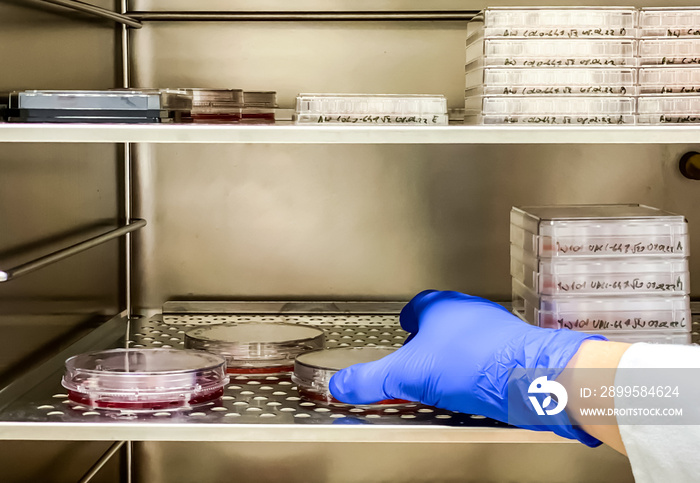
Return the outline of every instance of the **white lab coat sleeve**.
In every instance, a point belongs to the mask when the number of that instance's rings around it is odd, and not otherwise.
[[[618,417],[618,424],[623,443],[630,461],[636,483],[659,482],[697,482],[700,478],[698,471],[700,462],[700,425],[624,425],[624,418]],[[700,368],[700,346],[663,345],[639,343],[631,346],[623,355],[618,368]],[[625,371],[617,371],[615,382],[616,387],[628,385],[625,380]]]

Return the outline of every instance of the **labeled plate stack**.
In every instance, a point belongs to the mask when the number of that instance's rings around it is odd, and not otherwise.
[[[691,316],[689,302],[688,229],[685,217],[642,205],[581,205],[512,208],[510,221],[511,267],[514,312],[529,323],[542,327],[603,334],[611,340],[630,342],[690,343]]]
[[[447,103],[445,96],[439,95],[354,94],[299,94],[296,100],[296,111],[294,117],[295,124],[301,125],[314,124],[336,124],[352,126],[383,125],[433,126],[448,125]]]
[[[639,73],[640,95],[638,102],[638,122],[642,124],[693,123],[700,123],[700,7],[677,7],[675,8],[645,8],[640,10],[640,33],[639,50],[641,67]]]
[[[465,124],[547,124],[602,125],[633,124],[635,120],[636,70],[636,29],[637,9],[630,7],[609,8],[599,7],[540,7],[518,8],[501,7],[485,9],[470,22],[467,31],[465,101]]]

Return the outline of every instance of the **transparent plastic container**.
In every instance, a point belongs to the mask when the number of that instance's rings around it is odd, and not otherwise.
[[[631,97],[572,97],[560,96],[556,97],[528,96],[486,96],[482,97],[466,97],[465,102],[465,123],[492,124],[538,124],[561,125],[610,125],[635,124],[635,99]]]
[[[594,95],[631,96],[636,94],[637,73],[635,69],[599,68],[561,68],[557,69],[541,68],[514,68],[495,67],[467,70],[465,77],[466,98],[480,95],[563,96],[583,96]]]
[[[215,89],[193,88],[187,90],[192,92],[192,108],[190,116],[182,118],[185,121],[199,123],[237,123],[241,121],[241,111],[243,107],[243,90],[239,89]]]
[[[538,295],[514,278],[512,282],[513,311],[524,320],[539,327],[558,329],[563,328],[578,331],[597,331],[604,333],[611,331],[623,331],[628,333],[645,332],[690,332],[692,324],[689,298],[683,295],[625,296],[580,296],[562,295],[554,296]]]
[[[556,41],[537,39],[478,39],[468,45],[466,49],[466,65],[475,64],[471,67],[491,66],[543,68],[548,67],[618,67],[626,66],[632,67],[637,65],[635,40],[593,40],[581,39],[567,40],[561,39]]]
[[[640,36],[647,37],[668,37],[672,38],[693,37],[700,35],[700,7],[651,7],[649,8],[642,8],[639,14],[639,20]]]
[[[638,103],[638,122],[641,124],[677,124],[700,123],[700,96],[675,96],[671,97],[667,96],[644,96],[639,98]]]
[[[93,408],[142,412],[191,408],[220,398],[229,379],[226,373],[225,360],[220,356],[204,352],[167,349],[114,349],[76,355],[65,361],[66,370],[61,383],[68,391],[69,400]]]
[[[297,385],[300,395],[306,399],[341,406],[348,406],[334,399],[330,392],[329,386],[330,380],[335,373],[340,370],[355,364],[375,361],[392,353],[397,349],[381,347],[347,347],[310,352],[297,357],[294,366],[294,372],[292,379]],[[384,400],[368,406],[402,405],[408,402],[403,400]]]
[[[635,37],[636,31],[637,10],[632,7],[489,7],[484,10],[471,21],[468,27],[468,36],[481,30],[485,36],[505,37],[548,38]]]
[[[689,66],[667,67],[658,66],[650,67],[644,67],[639,69],[639,82],[640,86],[639,93],[643,95],[661,95],[663,94],[671,96],[682,95],[700,95],[700,70],[696,66],[688,65]]]
[[[640,65],[696,65],[700,64],[700,38],[692,39],[675,39],[666,38],[662,39],[641,39],[639,42],[639,58]]]
[[[323,349],[325,338],[324,332],[318,328],[301,325],[281,323],[250,322],[236,325],[220,325],[197,328],[189,331],[185,334],[185,348],[203,350],[223,356],[226,360],[228,373],[248,375],[261,374],[268,376],[293,372],[295,357],[306,352]]]
[[[448,121],[446,97],[439,95],[346,94],[345,94],[300,94],[296,100],[295,124],[331,124],[354,125],[415,125],[419,126],[442,125],[447,125]]]
[[[266,124],[275,122],[275,110],[277,109],[276,92],[272,91],[244,91],[243,96],[242,122],[253,124]]]
[[[570,205],[513,207],[510,216],[510,243],[540,258],[565,257],[593,257],[650,256],[687,257],[690,253],[687,222],[684,216],[643,205],[633,204],[612,204],[608,205]]]
[[[647,294],[665,293],[688,294],[690,280],[687,259],[642,257],[573,259],[569,258],[550,258],[538,259],[511,244],[511,276],[539,294],[548,295],[573,294],[584,295]]]
[[[155,93],[147,93],[136,90],[117,91],[113,90],[103,91],[89,91],[29,90],[27,91],[15,92],[11,95],[10,108],[17,109],[40,110],[74,110],[85,111],[89,110],[100,111],[161,111],[161,96]]]

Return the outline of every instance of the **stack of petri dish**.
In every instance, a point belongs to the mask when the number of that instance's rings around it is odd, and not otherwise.
[[[11,122],[46,123],[156,123],[169,121],[168,111],[163,110],[160,93],[154,92],[146,92],[135,90],[79,91],[30,90],[11,93],[9,99],[8,117]]]
[[[294,364],[294,372],[292,379],[297,385],[300,395],[305,399],[324,403],[335,406],[352,406],[340,402],[332,396],[329,386],[331,378],[335,373],[352,365],[376,361],[393,353],[397,349],[384,347],[348,347],[320,350],[306,353],[297,357]],[[372,407],[400,406],[409,403],[404,400],[393,399],[374,402],[365,406]]]
[[[688,259],[689,251],[687,223],[685,217],[642,205],[590,205],[562,206],[516,207],[512,208],[510,229],[513,311],[529,323],[542,327],[604,334],[611,340],[630,342],[689,343],[691,324]]]
[[[640,96],[638,100],[638,123],[643,124],[659,124],[700,123],[700,7],[681,7],[665,8],[643,8],[640,12],[640,36],[639,45],[640,65],[639,78]]]
[[[243,103],[241,119],[241,123],[252,124],[274,124],[275,120],[275,111],[278,107],[276,100],[276,91],[244,91],[243,96]]]
[[[187,90],[191,92],[192,98],[192,108],[189,116],[182,117],[184,122],[225,124],[234,123],[240,123],[243,105],[243,90],[239,89],[217,89],[193,88]]]
[[[197,328],[189,331],[185,334],[185,347],[214,353],[226,359],[228,373],[246,377],[263,376],[276,376],[290,374],[294,369],[294,361],[296,357],[307,352],[323,349],[325,341],[325,332],[319,328],[303,325],[284,323],[248,322],[235,325],[220,325]]]
[[[636,28],[637,10],[632,7],[493,7],[484,10],[469,22],[467,31],[465,95],[465,124],[617,125],[635,123],[636,69]]]
[[[298,94],[296,101],[295,124],[302,125],[334,124],[351,126],[356,125],[364,126],[371,125],[379,126],[386,125],[433,126],[448,125],[447,103],[445,97],[441,95],[404,95],[382,94]]]
[[[223,395],[225,386],[229,381],[226,371],[226,363],[222,357],[204,352],[168,349],[114,349],[80,354],[66,360],[62,384],[68,391],[69,400],[77,404],[99,409],[135,412],[149,412],[165,410],[185,410],[217,400]]]

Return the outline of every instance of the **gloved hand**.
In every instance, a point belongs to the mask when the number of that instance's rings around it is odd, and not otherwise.
[[[441,408],[469,414],[479,414],[501,421],[537,430],[550,430],[564,437],[576,439],[590,446],[598,446],[600,442],[572,425],[565,411],[555,415],[538,416],[528,399],[528,389],[536,377],[546,375],[550,381],[558,376],[585,340],[607,340],[601,336],[581,333],[565,329],[557,330],[534,327],[520,320],[503,307],[487,300],[455,292],[426,291],[419,294],[403,308],[400,317],[402,328],[411,334],[403,347],[379,361],[354,365],[335,374],[330,382],[331,393],[339,401],[351,404],[368,404],[387,399],[405,399]],[[527,416],[513,415],[514,411],[527,411]],[[538,369],[536,371],[512,370],[517,368]],[[511,393],[510,416],[508,393],[510,389]]]

